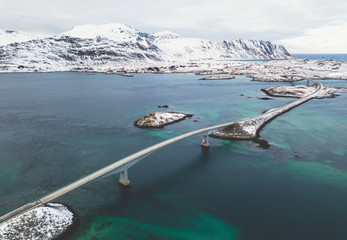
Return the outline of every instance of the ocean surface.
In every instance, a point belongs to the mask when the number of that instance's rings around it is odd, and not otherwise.
[[[125,189],[118,185],[119,174],[103,177],[55,200],[68,205],[78,213],[79,223],[66,239],[209,239],[267,240],[347,239],[347,123],[347,93],[335,98],[312,100],[276,118],[262,129],[260,137],[271,145],[266,150],[253,141],[230,141],[210,139],[211,146],[207,151],[200,147],[201,136],[195,136],[170,145],[151,154],[129,169],[131,188]],[[113,75],[78,73],[30,73],[24,74],[0,74],[0,215],[4,214],[13,209],[36,199],[122,158],[154,144],[192,130],[260,114],[265,110],[287,103],[291,98],[276,98],[267,101],[256,98],[265,96],[261,88],[280,85],[277,83],[253,82],[243,75],[229,81],[198,81],[200,77],[192,74],[137,74],[132,78]],[[132,124],[145,113],[162,110],[156,106],[168,104],[169,110],[195,114],[193,118],[159,129],[138,129]],[[324,85],[347,87],[347,81],[323,80]]]
[[[311,60],[318,60],[329,59],[333,59],[338,60],[343,62],[347,62],[347,54],[292,54],[290,55],[295,56],[301,58],[305,58]]]

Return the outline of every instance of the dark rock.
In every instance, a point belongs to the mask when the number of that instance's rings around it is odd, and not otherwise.
[[[269,149],[271,145],[265,140],[261,139],[255,139],[253,140],[254,142],[259,144],[258,147],[265,149]]]
[[[211,76],[204,78],[198,79],[201,80],[230,80],[236,78],[233,76],[228,75],[230,76]]]
[[[275,100],[273,98],[265,97],[257,97],[258,99],[263,100]]]
[[[216,138],[231,140],[234,139],[241,139],[239,140],[245,139],[243,140],[250,139],[254,139],[255,137],[244,130],[243,129],[240,125],[239,123],[236,123],[232,125],[231,126],[220,129],[216,131],[209,135],[210,136]]]
[[[159,105],[158,108],[169,108],[169,106],[167,105]]]

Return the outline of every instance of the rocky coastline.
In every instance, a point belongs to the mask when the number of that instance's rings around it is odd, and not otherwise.
[[[194,73],[198,75],[205,75],[228,74],[228,76],[243,75],[250,77],[253,81],[274,82],[294,82],[306,79],[330,79],[347,80],[347,62],[343,62],[336,60],[310,60],[297,58],[293,58],[288,60],[273,60],[265,62],[229,61],[212,61],[199,60],[192,62],[159,62],[151,64],[137,64],[137,66],[117,67],[104,69],[99,67],[83,67],[67,69],[62,71],[83,72],[89,72],[94,73],[98,72],[113,71],[113,72],[122,71],[128,74],[133,73]],[[13,72],[48,72],[48,70],[34,70],[29,68],[9,67],[0,66],[0,72],[6,73]],[[212,76],[212,78],[206,80],[221,79],[219,76]],[[50,69],[49,72],[58,72],[63,70],[57,69],[58,70]]]
[[[74,223],[75,219],[73,212],[67,207],[61,204],[57,203],[48,203],[43,206],[32,209],[24,213],[14,217],[0,224],[0,239],[30,239],[34,240],[47,239],[56,239],[62,236],[71,228]]]
[[[235,76],[228,75],[226,76],[211,76],[199,79],[200,80],[230,80],[235,78]]]

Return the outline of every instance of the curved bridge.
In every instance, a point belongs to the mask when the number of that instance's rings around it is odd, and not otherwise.
[[[142,150],[131,155],[105,167],[85,177],[55,191],[35,201],[22,206],[0,217],[0,223],[20,214],[53,200],[83,185],[107,174],[120,172],[120,178],[119,182],[124,185],[129,185],[127,169],[135,164],[148,154],[163,147],[186,138],[213,130],[227,127],[241,122],[245,127],[250,126],[255,122],[257,123],[255,127],[257,130],[251,129],[257,133],[261,126],[275,117],[317,96],[319,91],[324,86],[320,83],[313,80],[316,88],[313,93],[284,105],[270,110],[258,116],[243,119],[226,123],[205,128],[186,133],[162,142]],[[263,122],[258,122],[258,118],[262,118]],[[270,118],[263,116],[267,116],[272,113]]]
[[[259,130],[268,122],[280,115],[311,99],[317,97],[320,91],[324,86],[320,83],[314,80],[310,80],[314,82],[315,89],[312,93],[293,101],[279,107],[268,110],[264,112],[264,113],[254,117],[239,120],[235,123],[225,128],[219,130],[211,134],[212,137],[215,137],[229,139],[241,139],[245,140],[252,139],[258,137]]]

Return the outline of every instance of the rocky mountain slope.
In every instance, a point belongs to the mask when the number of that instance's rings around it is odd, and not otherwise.
[[[117,69],[121,68],[136,69],[146,66],[197,61],[243,60],[258,59],[288,59],[290,55],[283,46],[273,44],[267,41],[246,40],[212,41],[194,38],[185,38],[177,34],[166,31],[152,34],[142,32],[123,24],[106,24],[102,25],[88,25],[76,26],[71,30],[55,36],[39,36],[13,31],[0,31],[0,71],[54,71],[87,70],[104,71],[108,69]]]

